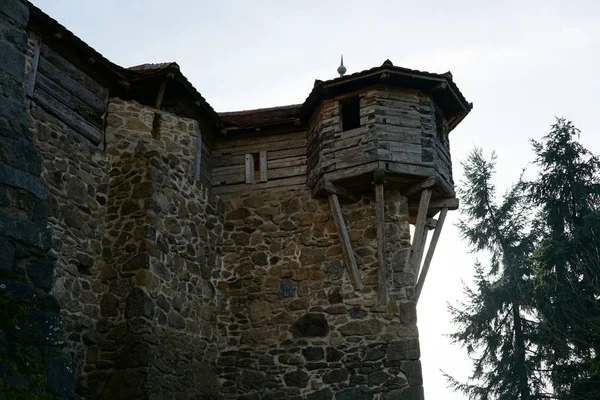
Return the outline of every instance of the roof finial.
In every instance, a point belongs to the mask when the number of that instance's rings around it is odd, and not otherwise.
[[[339,72],[340,77],[344,76],[347,70],[343,63],[343,53],[341,56],[341,64],[337,69],[338,74]]]

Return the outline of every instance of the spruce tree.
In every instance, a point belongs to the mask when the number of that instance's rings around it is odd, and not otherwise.
[[[450,384],[467,395],[470,399],[529,400],[543,398],[544,386],[542,376],[539,371],[540,361],[536,353],[530,351],[535,345],[532,341],[538,326],[531,316],[533,266],[530,259],[535,247],[535,232],[530,227],[530,213],[522,183],[517,184],[506,193],[500,202],[496,202],[496,189],[492,182],[495,169],[495,155],[488,161],[479,149],[475,149],[463,164],[466,180],[459,189],[463,219],[458,224],[459,230],[474,251],[486,251],[491,255],[488,267],[476,264],[475,289],[465,288],[466,302],[450,308],[457,331],[450,337],[465,348],[474,361],[474,367],[468,383],[461,383],[448,376]]]
[[[600,399],[600,224],[600,161],[578,142],[580,131],[569,121],[559,118],[552,127],[551,132],[540,141],[532,141],[539,172],[535,180],[527,184],[531,202],[539,208],[537,222],[542,239],[534,257],[536,278],[535,293],[535,304],[540,321],[539,343],[540,355],[544,359],[550,374],[551,385],[558,399]]]

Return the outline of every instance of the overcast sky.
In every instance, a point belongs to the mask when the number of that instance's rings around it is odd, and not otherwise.
[[[549,131],[555,115],[571,119],[582,131],[581,141],[595,153],[600,153],[600,140],[597,126],[599,81],[594,77],[600,70],[600,2],[593,0],[527,0],[494,2],[482,0],[354,1],[280,1],[103,0],[33,0],[37,5],[110,60],[125,67],[147,62],[177,61],[186,76],[217,111],[226,111],[300,103],[308,96],[315,80],[335,78],[341,52],[349,74],[380,65],[388,58],[397,66],[442,73],[450,70],[467,100],[474,103],[474,110],[450,135],[456,184],[462,177],[459,163],[475,145],[498,153],[498,186],[501,192],[516,179],[522,167],[533,159],[529,138],[538,139]],[[459,212],[449,214],[419,305],[419,323],[426,398],[431,399],[463,400],[463,396],[448,389],[439,368],[460,378],[469,374],[470,363],[463,350],[451,345],[444,335],[453,331],[445,305],[461,298],[461,281],[470,282],[475,258],[460,239],[455,226]]]

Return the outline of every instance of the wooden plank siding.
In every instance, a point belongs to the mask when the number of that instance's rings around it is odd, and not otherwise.
[[[305,131],[297,132],[284,132],[266,135],[255,134],[248,136],[218,138],[212,150],[212,176],[211,183],[216,194],[236,193],[240,191],[257,190],[276,187],[304,186],[306,179],[307,163],[306,150],[307,140]],[[262,176],[258,183],[254,179],[248,180],[246,176],[245,156],[255,154],[260,156],[262,165],[266,164],[266,177]]]
[[[435,175],[437,170],[444,179],[451,179],[451,166],[447,147],[443,140],[438,140],[436,128],[436,107],[429,95],[413,90],[392,90],[379,86],[358,93],[360,126],[346,131],[342,130],[342,113],[338,99],[324,100],[311,115],[306,132],[285,132],[266,134],[259,131],[244,135],[219,138],[212,149],[212,183],[215,193],[227,193],[264,188],[277,187],[277,181],[281,180],[281,185],[301,185],[305,183],[313,189],[327,181],[332,182],[347,181],[350,186],[358,176],[357,186],[368,184],[367,178],[375,169],[383,169],[390,172],[389,181],[401,188],[420,179]],[[258,154],[267,151],[267,182],[256,182],[256,177],[248,175],[246,171],[258,167],[253,159]],[[252,161],[253,165],[244,166]]]
[[[101,144],[103,127],[107,104],[108,90],[78,69],[49,47],[42,43],[40,49],[35,85],[32,96],[34,102],[40,107],[64,123],[76,133],[86,138],[95,145]]]
[[[315,113],[309,123],[308,146],[308,171],[307,184],[312,187],[316,186],[320,180],[333,181],[346,178],[350,179],[358,173],[368,173],[372,171],[375,163],[379,162],[380,167],[394,173],[422,177],[430,176],[435,173],[436,162],[435,123],[435,106],[429,96],[413,90],[391,90],[381,86],[360,92],[360,127],[342,132],[339,102],[334,99],[325,101]]]

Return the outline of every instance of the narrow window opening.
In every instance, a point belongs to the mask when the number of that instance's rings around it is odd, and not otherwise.
[[[253,159],[253,176],[254,182],[260,182],[261,178],[260,157],[260,153],[256,152],[258,153],[252,153],[251,155]]]
[[[358,128],[360,127],[360,100],[358,96],[355,96],[348,99],[342,100],[340,101],[342,129],[342,131],[346,131]]]
[[[267,180],[267,153],[265,150],[260,152],[246,154],[245,159],[245,167],[246,183],[253,184],[251,183],[266,182]]]

